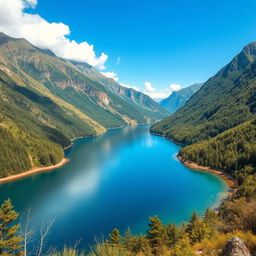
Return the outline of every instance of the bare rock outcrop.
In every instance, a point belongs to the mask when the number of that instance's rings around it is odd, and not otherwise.
[[[222,256],[251,256],[251,255],[248,249],[245,245],[243,241],[238,237],[234,237],[230,239],[229,239],[226,245],[226,246],[223,251]]]

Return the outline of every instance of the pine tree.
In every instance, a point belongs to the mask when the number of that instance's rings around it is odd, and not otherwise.
[[[19,224],[14,225],[13,222],[15,222],[17,219],[19,215],[14,209],[13,211],[13,206],[10,200],[8,198],[2,205],[0,209],[0,255],[3,256],[9,256],[13,255],[18,256],[23,255],[22,248],[22,243],[23,239],[22,238],[18,233],[20,226]]]
[[[171,225],[167,226],[167,230],[168,244],[169,247],[173,247],[179,240],[181,235],[180,233],[181,233],[179,229],[176,224],[169,224]]]
[[[193,212],[193,213],[187,226],[186,231],[189,235],[190,235],[196,224],[199,218],[198,217],[196,213],[197,212]]]
[[[149,240],[151,246],[155,255],[159,255],[161,248],[165,243],[166,245],[167,239],[166,229],[163,225],[160,219],[156,216],[152,217],[150,217],[150,223],[147,225],[151,228],[148,230],[147,231],[148,235],[147,236]]]
[[[151,250],[150,244],[148,239],[145,237],[147,236],[145,236],[141,234],[142,235],[138,235],[140,236],[136,238],[136,241],[134,253],[144,253],[142,254],[146,256],[150,256],[152,255]]]
[[[110,239],[112,243],[117,245],[120,244],[121,240],[121,238],[119,230],[116,228],[115,228],[109,236]]]
[[[125,233],[124,238],[124,244],[125,248],[129,251],[133,251],[134,247],[135,247],[136,239],[133,235],[130,228],[129,227]]]

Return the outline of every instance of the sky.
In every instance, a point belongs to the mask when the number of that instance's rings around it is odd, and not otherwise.
[[[15,37],[23,37],[38,47],[50,48],[57,56],[87,62],[92,65],[104,74],[117,80],[120,84],[140,90],[155,98],[162,98],[168,96],[171,92],[198,82],[204,82],[230,61],[247,44],[256,40],[256,0],[140,0],[19,0],[0,0],[0,31]]]

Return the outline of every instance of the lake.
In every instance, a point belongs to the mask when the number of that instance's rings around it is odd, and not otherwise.
[[[54,217],[55,221],[48,238],[47,245],[62,247],[66,244],[73,244],[77,239],[82,239],[79,246],[84,247],[94,244],[95,237],[106,236],[116,227],[123,231],[130,227],[134,233],[145,233],[149,216],[157,215],[166,223],[170,222],[180,224],[189,219],[193,211],[197,211],[201,216],[208,207],[216,207],[226,195],[229,188],[221,178],[210,173],[190,170],[177,161],[176,154],[181,147],[161,137],[154,136],[149,133],[149,124],[140,126],[129,126],[124,128],[111,130],[102,135],[76,140],[72,148],[66,150],[65,155],[71,160],[66,165],[53,171],[38,174],[5,184],[0,185],[0,201],[10,198],[18,211],[24,216],[29,207],[31,211],[31,225],[38,224]]]

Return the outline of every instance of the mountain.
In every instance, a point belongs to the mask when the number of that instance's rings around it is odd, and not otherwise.
[[[179,154],[182,158],[190,160],[197,163],[202,166],[208,166],[216,169],[220,169],[228,173],[233,174],[238,170],[240,171],[239,175],[244,172],[248,175],[249,174],[255,172],[256,164],[255,151],[256,153],[256,120],[254,119],[243,123],[220,134],[215,137],[186,147],[180,150]]]
[[[205,83],[198,92],[193,95],[184,106],[171,116],[164,119],[151,127],[152,132],[187,145],[195,143],[212,138],[223,132],[255,117],[256,107],[256,43],[254,42],[245,47],[233,60]]]
[[[175,112],[181,107],[190,99],[192,95],[200,89],[203,84],[201,83],[197,83],[182,89],[178,91],[174,91],[169,97],[162,100],[159,104],[164,108],[171,114]]]
[[[74,65],[80,70],[93,80],[94,80],[102,84],[116,94],[117,94],[123,98],[128,101],[131,101],[140,108],[142,112],[144,112],[148,115],[153,115],[157,119],[161,118],[164,116],[160,116],[158,112],[159,112],[160,108],[158,103],[154,101],[148,96],[140,92],[133,89],[124,87],[119,84],[114,80],[106,77],[99,72],[94,68],[88,64],[79,62],[72,61],[73,66]],[[167,111],[163,109],[162,107],[161,112],[167,115]],[[153,114],[152,112],[153,109]]]
[[[109,128],[121,127],[127,124],[136,124],[152,122],[167,116],[167,111],[147,96],[132,89],[124,88],[107,78],[87,64],[82,65],[93,71],[89,74],[79,68],[78,63],[74,64],[70,61],[56,57],[50,50],[43,50],[31,45],[27,40],[12,38],[0,32],[0,123],[1,145],[6,145],[1,149],[0,160],[0,176],[5,176],[27,170],[34,167],[51,165],[60,162],[63,157],[63,148],[69,145],[72,138],[83,136],[90,136],[105,132]],[[112,82],[118,88],[118,92],[111,87]]]

